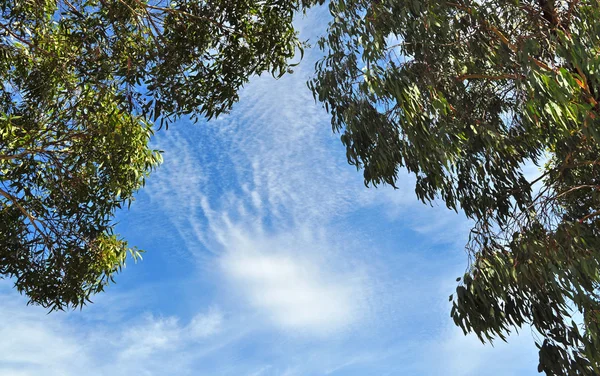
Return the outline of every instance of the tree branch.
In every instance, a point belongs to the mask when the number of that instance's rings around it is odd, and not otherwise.
[[[585,216],[580,219],[579,220],[580,224],[588,219],[595,217],[600,215],[600,210],[598,210]]]
[[[459,76],[455,79],[462,81],[469,79],[485,79],[492,80],[511,79],[515,80],[517,79],[521,79],[525,78],[523,75],[513,74],[487,75],[488,74],[464,74]]]
[[[49,250],[53,250],[52,244],[45,233],[40,229],[36,222],[38,220],[30,214],[18,201],[18,199],[7,192],[1,189],[0,190],[0,195],[6,198],[12,202],[28,219],[33,227],[38,231],[43,238],[45,243]]]

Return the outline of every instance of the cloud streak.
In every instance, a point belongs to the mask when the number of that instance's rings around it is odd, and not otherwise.
[[[0,294],[0,331],[3,339],[0,343],[0,375],[76,375],[80,374],[93,375],[125,375],[133,373],[138,374],[165,374],[166,370],[181,374],[189,367],[190,359],[186,359],[190,354],[181,357],[183,348],[192,351],[199,346],[206,347],[220,331],[223,318],[221,312],[215,308],[203,313],[198,313],[189,323],[181,323],[177,317],[156,317],[151,315],[127,320],[121,323],[115,323],[78,321],[74,316],[79,312],[47,314],[40,307],[26,307],[24,298],[15,296],[14,292],[4,292],[3,288]]]
[[[230,115],[209,124],[182,126],[160,134],[156,141],[158,147],[166,151],[165,164],[149,183],[149,192],[153,202],[161,206],[186,241],[188,251],[202,264],[217,262],[224,283],[247,304],[237,308],[253,310],[276,328],[316,335],[330,334],[348,329],[371,310],[369,271],[353,262],[357,239],[343,245],[336,241],[336,220],[367,205],[371,200],[360,179],[346,163],[340,145],[327,128],[327,116],[315,103],[305,84],[309,73],[301,68],[292,75],[276,81],[269,77],[258,77],[241,95],[242,99]],[[194,147],[189,140],[202,140],[201,146]]]

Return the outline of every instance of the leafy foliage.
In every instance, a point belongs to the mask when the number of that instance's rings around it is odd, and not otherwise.
[[[317,75],[308,85],[332,115],[332,128],[340,133],[350,163],[363,169],[366,184],[395,184],[401,167],[417,175],[416,194],[424,203],[441,198],[450,209],[461,210],[477,222],[467,246],[473,261],[452,298],[452,318],[466,332],[473,332],[483,341],[504,338],[511,331],[530,324],[539,334],[539,371],[547,374],[592,375],[600,374],[600,210],[600,110],[600,3],[596,0],[538,0],[440,1],[418,0],[333,0],[329,6],[334,20],[319,45],[327,54],[317,65]],[[523,177],[522,166],[527,163],[541,164],[547,159],[539,191]]]
[[[145,0],[4,0],[0,2],[0,276],[14,277],[18,289],[29,296],[30,302],[54,309],[83,305],[92,294],[102,290],[124,263],[128,252],[138,257],[138,251],[113,232],[115,210],[133,199],[134,192],[142,186],[149,173],[161,160],[160,153],[148,147],[154,121],[166,126],[180,115],[189,115],[195,120],[204,117],[210,118],[228,110],[238,98],[237,92],[250,76],[264,72],[279,76],[290,70],[289,60],[302,45],[292,25],[293,14],[310,2],[271,0],[180,0],[172,2]]]

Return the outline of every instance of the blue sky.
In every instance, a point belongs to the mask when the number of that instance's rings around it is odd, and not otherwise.
[[[464,249],[470,222],[441,206],[427,207],[416,200],[410,175],[399,179],[399,190],[364,188],[361,173],[346,163],[343,147],[331,131],[328,116],[313,99],[305,84],[319,51],[310,51],[295,72],[277,81],[268,76],[254,78],[241,93],[241,99],[230,114],[205,124],[192,124],[184,120],[156,133],[153,144],[164,152],[165,163],[150,178],[129,211],[118,213],[118,231],[132,243],[145,250],[143,263],[129,263],[112,286],[81,311],[48,314],[43,308],[28,306],[7,281],[0,282],[0,375],[249,375],[534,375],[538,358],[529,328],[510,338],[510,344],[481,345],[474,336],[466,337],[451,323],[448,299],[468,262]],[[296,22],[302,37],[314,41],[327,23],[326,11],[317,9]]]

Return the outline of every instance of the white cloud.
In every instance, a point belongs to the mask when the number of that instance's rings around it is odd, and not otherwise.
[[[73,370],[82,369],[82,363],[86,362],[80,355],[80,348],[78,343],[69,338],[70,328],[63,327],[55,322],[45,322],[30,314],[19,315],[15,309],[2,300],[2,312],[0,316],[0,368],[0,375],[11,375],[15,374],[30,375],[38,374],[53,375],[65,374]],[[64,330],[66,335],[58,335]]]
[[[0,375],[36,375],[43,374],[48,376],[91,375],[143,375],[186,374],[191,363],[216,349],[223,338],[215,338],[220,332],[223,321],[222,313],[215,307],[197,315],[187,323],[182,323],[176,316],[158,317],[150,314],[116,323],[109,319],[105,321],[95,319],[93,324],[81,317],[82,312],[57,312],[47,315],[45,310],[39,307],[25,305],[26,300],[13,291],[0,291],[0,366]],[[107,315],[111,315],[112,308],[107,307]]]
[[[360,334],[353,334],[341,339],[329,336],[311,340],[301,337],[291,341],[259,331],[244,332],[244,325],[254,324],[254,317],[249,320],[224,315],[218,307],[212,307],[188,320],[173,316],[145,315],[118,323],[95,319],[93,325],[85,320],[85,312],[55,313],[49,315],[42,309],[25,305],[25,300],[13,291],[0,295],[0,375],[15,376],[46,375],[50,376],[99,375],[215,375],[248,376],[376,374],[380,375],[411,374],[463,376],[530,374],[535,368],[535,349],[526,330],[518,337],[510,337],[510,344],[497,343],[495,347],[481,345],[474,337],[464,337],[459,329],[448,325],[438,332],[429,335],[423,332],[429,324],[416,320],[410,325],[397,326],[398,322],[382,321],[382,327],[369,327]],[[427,317],[428,311],[438,309],[425,301],[410,309]],[[447,316],[445,312],[432,318],[439,323]],[[280,269],[298,270],[297,262]],[[108,316],[112,314],[110,305],[106,309]],[[424,294],[426,291],[413,291],[412,294]],[[407,331],[421,334],[407,336]],[[401,306],[396,314],[403,315]],[[118,305],[122,302],[118,299],[112,302]]]
[[[230,293],[242,297],[231,309],[243,312],[252,309],[273,326],[285,331],[316,335],[343,332],[364,317],[368,308],[371,278],[367,270],[353,262],[356,248],[348,245],[358,241],[354,237],[342,246],[334,241],[332,223],[340,217],[365,206],[370,199],[363,186],[361,177],[348,167],[339,144],[328,128],[327,115],[316,106],[305,84],[309,72],[299,68],[294,75],[276,81],[269,77],[261,77],[252,82],[242,94],[242,99],[231,114],[212,123],[170,130],[158,135],[157,142],[160,148],[166,151],[164,165],[149,181],[148,190],[154,202],[162,207],[185,240],[188,249],[199,261],[200,266],[217,261]],[[202,140],[202,148],[194,148],[190,139]]]
[[[241,100],[230,114],[208,124],[181,124],[157,135],[158,146],[165,151],[165,164],[149,181],[148,191],[155,203],[161,206],[186,242],[187,250],[196,258],[201,269],[216,262],[232,294],[241,297],[230,309],[241,312],[252,309],[277,328],[305,333],[340,333],[361,323],[394,295],[393,291],[373,293],[374,285],[390,287],[373,274],[369,264],[375,261],[364,256],[376,252],[377,242],[362,238],[361,229],[347,227],[340,231],[339,222],[356,213],[373,208],[387,214],[388,226],[407,227],[431,243],[464,244],[468,221],[445,208],[428,208],[417,201],[414,192],[414,179],[407,175],[399,180],[400,189],[365,189],[360,172],[347,165],[342,145],[330,129],[328,116],[314,101],[305,84],[312,70],[315,51],[309,51],[303,63],[293,74],[276,81],[269,76],[254,79],[241,94]],[[298,27],[313,33],[316,28],[307,21]]]
[[[161,318],[156,318],[152,316],[147,316],[142,323],[126,330],[120,339],[123,350],[119,355],[120,358],[125,359],[133,358],[141,360],[149,358],[155,353],[174,349],[182,339],[181,336],[181,330],[177,319],[173,317]]]
[[[220,259],[220,264],[228,280],[233,283],[249,304],[271,319],[275,324],[286,330],[317,335],[326,335],[344,329],[365,314],[366,307],[363,275],[355,269],[345,272],[334,259],[332,264],[328,264],[326,259],[329,248],[322,239],[316,239],[306,232],[298,231],[300,233],[280,234],[275,237],[239,232],[227,242],[227,250]]]
[[[146,359],[157,353],[162,353],[170,351],[175,351],[185,347],[190,344],[211,336],[217,334],[221,328],[223,317],[219,309],[214,307],[205,313],[199,313],[186,325],[182,325],[176,317],[155,317],[151,315],[146,315],[141,322],[126,330],[120,338],[120,346],[123,350],[119,353],[119,357],[123,359],[135,358],[139,360]]]
[[[296,165],[288,170],[284,166],[257,167],[264,162],[253,161],[252,173],[244,175],[242,166],[235,164],[238,175],[245,176],[240,194],[227,190],[218,195],[211,195],[203,183],[207,180],[199,168],[203,156],[195,156],[186,140],[173,131],[166,139],[166,144],[178,146],[170,157],[178,162],[168,163],[159,180],[149,185],[152,195],[166,210],[184,238],[190,252],[199,258],[201,264],[206,262],[207,250],[216,255],[224,277],[234,294],[241,295],[243,301],[281,329],[318,335],[344,330],[358,319],[365,310],[369,281],[365,271],[341,261],[338,249],[331,244],[326,224],[335,216],[335,208],[341,208],[335,195],[327,195],[321,191],[328,187],[318,187],[316,193],[307,191],[309,180],[306,170]],[[281,156],[272,158],[284,164],[291,158]],[[199,177],[174,180],[185,174]],[[344,257],[352,258],[351,248]],[[290,179],[299,186],[293,190]],[[242,305],[233,309],[246,310]],[[261,174],[263,170],[268,172],[266,177]]]
[[[210,336],[215,334],[219,332],[223,323],[223,315],[217,308],[213,308],[204,314],[202,313],[196,315],[192,320],[188,327],[190,334],[193,338],[202,338]]]
[[[449,326],[439,337],[440,341],[431,346],[431,353],[438,354],[436,362],[425,366],[430,374],[446,374],[456,376],[475,376],[484,374],[497,375],[532,374],[536,369],[537,349],[534,344],[533,338],[529,330],[523,329],[519,335],[512,335],[508,337],[508,344],[500,340],[494,341],[494,346],[483,344],[473,335],[465,336],[460,328]]]

